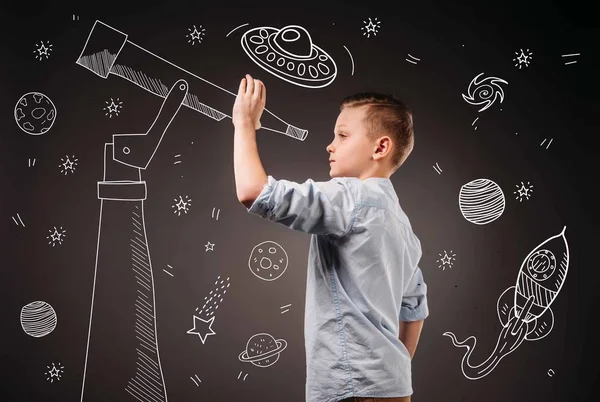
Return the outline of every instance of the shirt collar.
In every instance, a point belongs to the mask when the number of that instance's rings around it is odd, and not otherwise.
[[[398,200],[398,197],[391,179],[387,178],[379,177],[370,177],[363,180],[368,180],[373,181],[377,183],[387,190],[390,195],[395,199]]]

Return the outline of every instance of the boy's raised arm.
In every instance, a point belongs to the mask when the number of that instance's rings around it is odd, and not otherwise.
[[[346,184],[339,182],[315,182],[310,179],[301,184],[286,180],[276,180],[266,174],[259,156],[256,139],[256,129],[260,128],[260,119],[266,103],[266,90],[262,82],[247,75],[241,81],[233,110],[232,119],[235,128],[234,137],[234,167],[236,186],[236,194],[240,202],[252,213],[287,226],[292,229],[309,233],[343,235],[350,230],[356,203]]]
[[[256,140],[256,129],[260,128],[260,119],[266,103],[266,89],[261,81],[253,79],[249,74],[240,81],[239,90],[233,108],[232,121],[235,128],[234,135],[234,170],[236,185],[236,193],[239,201],[248,208],[259,195],[263,187],[267,182],[267,176],[259,156]]]
[[[253,125],[246,123],[244,124],[236,125],[234,137],[234,169],[236,185],[236,194],[240,202],[248,209],[260,193],[263,187],[267,182],[267,175],[264,169],[258,153],[255,130]]]

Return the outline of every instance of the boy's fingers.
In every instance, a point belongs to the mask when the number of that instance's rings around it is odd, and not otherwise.
[[[260,96],[261,102],[266,103],[266,87],[261,81],[261,91]]]
[[[239,88],[238,91],[238,95],[243,94],[246,90],[246,79],[244,78],[242,78],[240,82]]]
[[[256,98],[260,99],[261,95],[262,87],[262,83],[260,80],[256,79],[255,78],[255,83],[253,95]]]
[[[254,88],[255,85],[254,80],[249,74],[246,74],[246,78],[247,82],[246,92],[247,94],[252,95]]]

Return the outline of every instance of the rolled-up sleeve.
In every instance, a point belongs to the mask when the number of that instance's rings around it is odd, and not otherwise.
[[[422,270],[417,266],[412,276],[409,280],[403,297],[399,316],[399,320],[406,322],[424,320],[429,314],[429,310],[427,300],[427,286],[423,279]]]
[[[317,182],[309,179],[303,183],[298,183],[282,179],[277,180],[268,174],[267,181],[258,197],[248,209],[248,212],[269,220],[286,226],[291,229],[313,234],[327,234],[342,236],[350,231],[356,206],[355,195],[347,180],[335,178],[329,181]]]

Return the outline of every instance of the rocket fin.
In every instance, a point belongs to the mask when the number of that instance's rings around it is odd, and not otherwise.
[[[529,341],[533,341],[541,339],[548,335],[551,331],[553,327],[554,323],[554,318],[553,314],[552,309],[548,308],[542,315],[535,320],[535,324],[530,323],[529,328],[532,328],[526,335],[525,339]]]
[[[516,289],[516,286],[511,286],[504,291],[499,297],[497,303],[497,309],[498,317],[503,327],[505,327],[513,316],[515,316],[514,305],[514,293]]]

